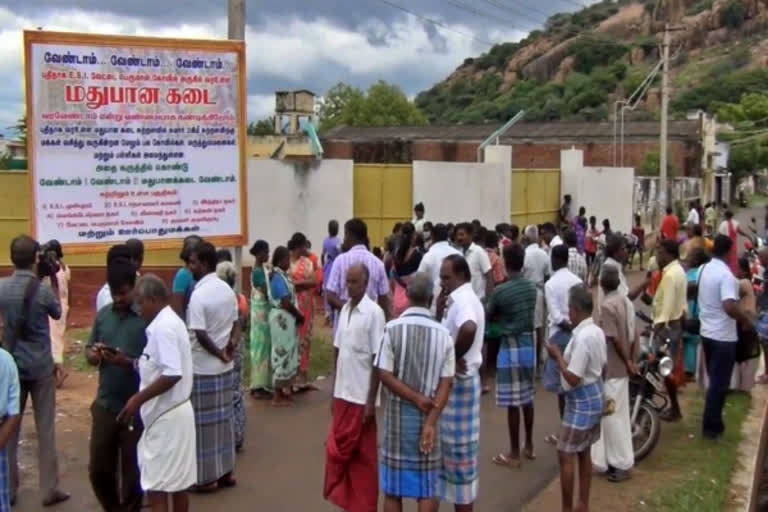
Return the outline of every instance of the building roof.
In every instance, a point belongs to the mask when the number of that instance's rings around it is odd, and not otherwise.
[[[482,142],[502,125],[498,124],[467,125],[451,125],[362,127],[340,126],[322,135],[323,140],[340,141],[365,142],[395,140],[411,140]],[[550,142],[602,142],[608,140],[612,141],[614,136],[614,122],[523,122],[515,125],[499,140],[503,143]],[[670,121],[668,127],[669,138],[673,140],[685,140],[697,142],[701,139],[699,120]],[[636,139],[658,140],[660,133],[660,123],[653,122],[626,122],[624,126],[624,139]]]

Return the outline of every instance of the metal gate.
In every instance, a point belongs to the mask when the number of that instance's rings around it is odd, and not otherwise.
[[[519,226],[521,230],[528,225],[557,221],[560,204],[560,189],[561,173],[560,169],[512,169],[511,188],[511,203],[510,222]]]
[[[386,236],[390,234],[395,223],[411,220],[412,216],[412,164],[355,164],[353,177],[354,187],[353,214],[367,223],[370,242],[372,246],[382,246]]]

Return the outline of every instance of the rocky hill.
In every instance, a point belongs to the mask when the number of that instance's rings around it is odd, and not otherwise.
[[[659,45],[664,22],[669,21],[680,27],[672,36],[672,115],[682,116],[687,110],[698,108],[713,109],[717,102],[736,101],[745,92],[765,92],[768,88],[768,0],[605,0],[577,12],[550,16],[542,30],[532,32],[520,42],[498,44],[479,57],[466,59],[447,79],[417,96],[416,103],[433,123],[475,123],[504,121],[525,108],[527,120],[608,120],[614,101],[631,95],[659,59]],[[637,119],[654,119],[659,111],[659,79],[652,86],[633,116]]]

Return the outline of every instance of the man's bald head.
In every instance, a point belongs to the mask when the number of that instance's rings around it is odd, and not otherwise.
[[[347,270],[346,281],[348,296],[355,304],[361,300],[366,292],[369,279],[369,272],[367,268],[364,264],[358,264],[352,266]]]
[[[433,297],[433,283],[429,274],[425,272],[417,272],[413,277],[409,283],[407,289],[407,295],[409,299],[409,302],[412,307],[420,307],[429,308]]]

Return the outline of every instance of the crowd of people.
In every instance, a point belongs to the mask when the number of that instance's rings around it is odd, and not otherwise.
[[[263,239],[253,243],[250,300],[236,291],[238,272],[229,253],[194,235],[184,239],[180,255],[183,264],[169,286],[156,275],[141,275],[144,247],[139,239],[112,246],[106,256],[106,282],[99,292],[85,358],[100,371],[98,389],[92,406],[89,475],[95,496],[105,510],[139,510],[146,496],[154,511],[188,511],[188,492],[213,492],[235,486],[236,453],[242,448],[246,431],[243,374],[248,367],[250,397],[281,407],[292,405],[295,393],[314,388],[309,376],[314,320],[323,318],[332,325],[334,354],[331,423],[326,442],[324,497],[347,512],[375,511],[382,492],[386,511],[402,510],[402,499],[417,499],[419,511],[434,511],[443,500],[460,512],[473,510],[479,487],[478,464],[481,396],[495,389],[496,406],[506,410],[509,442],[492,460],[503,468],[517,468],[536,457],[534,437],[536,378],[546,392],[557,394],[561,428],[544,439],[559,453],[563,511],[574,510],[574,480],[579,478],[575,510],[587,510],[593,467],[614,483],[629,479],[634,462],[628,390],[640,349],[634,309],[638,300],[650,306],[655,337],[668,340],[676,370],[665,380],[670,403],[662,418],[676,422],[683,413],[676,391],[696,376],[707,388],[701,434],[715,440],[725,431],[722,412],[729,387],[750,388],[756,377],[744,363],[755,364],[766,298],[757,299],[749,262],[735,254],[741,230],[728,210],[716,230],[710,213],[692,203],[683,234],[672,211],[663,219],[644,280],[630,287],[624,272],[638,258],[642,270],[647,236],[638,217],[627,235],[612,231],[610,221],[587,217],[584,206],[572,215],[571,197],[565,196],[558,222],[520,227],[502,222],[490,230],[477,221],[448,224],[426,222],[424,204],[415,205],[413,221],[397,224],[381,249],[371,247],[365,222],[354,217],[341,226],[332,220],[318,258],[305,235],[296,232],[285,245],[272,248]],[[55,441],[55,393],[65,378],[62,357],[69,274],[60,245],[54,240],[41,248],[35,240],[22,235],[11,242],[14,275],[0,280],[0,310],[4,327],[0,371],[0,511],[9,510],[18,489],[17,451],[21,417],[31,394],[40,449],[40,485],[44,507],[70,498],[59,488]],[[380,430],[375,416],[383,390],[385,406]],[[768,265],[768,249],[759,250],[759,261]]]

